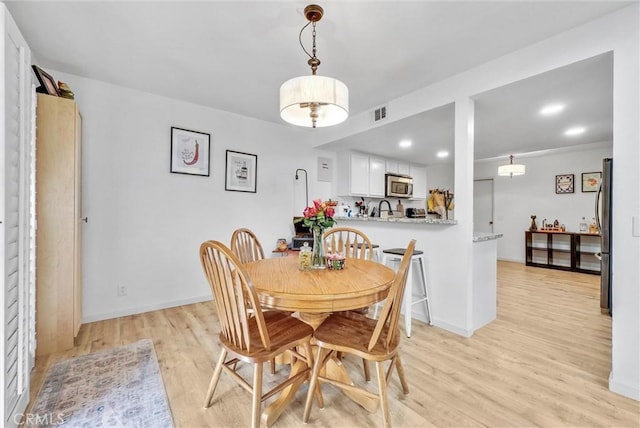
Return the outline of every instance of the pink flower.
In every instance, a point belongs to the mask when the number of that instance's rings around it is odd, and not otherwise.
[[[306,207],[303,213],[304,217],[306,218],[310,218],[316,216],[317,212],[316,208],[312,207]]]
[[[334,216],[335,212],[335,210],[331,207],[327,207],[325,211],[325,215],[332,218]]]
[[[321,199],[315,199],[314,201],[313,199],[314,206],[316,210],[320,211],[322,208],[322,204]]]

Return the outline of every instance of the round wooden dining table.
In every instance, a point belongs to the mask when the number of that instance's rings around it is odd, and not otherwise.
[[[248,263],[244,265],[252,281],[263,308],[296,312],[301,320],[305,321],[315,329],[333,312],[356,309],[366,307],[385,299],[394,279],[395,273],[391,268],[373,261],[354,259],[347,259],[343,270],[330,270],[326,269],[301,271],[298,267],[298,257],[294,254],[283,257],[265,259]],[[279,417],[296,393],[300,383],[296,383],[286,388],[277,399],[264,410],[262,417],[263,421],[268,427]],[[328,361],[325,367],[327,376],[344,383],[353,385],[353,381],[340,360],[334,357]],[[344,391],[347,396],[371,412],[374,412],[379,404],[377,399],[354,391]],[[291,376],[303,368],[298,360],[291,370]]]
[[[321,269],[300,271],[298,267],[298,259],[294,254],[289,256],[259,260],[244,265],[252,279],[254,287],[259,296],[262,307],[299,313],[301,318],[315,328],[332,312],[356,309],[369,306],[386,298],[395,275],[391,268],[376,262],[357,259],[347,259],[344,269],[338,270]]]

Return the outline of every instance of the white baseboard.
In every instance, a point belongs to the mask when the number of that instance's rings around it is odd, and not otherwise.
[[[497,256],[497,260],[502,261],[512,262],[523,263],[524,265],[525,261],[523,258],[518,258],[504,257]]]
[[[83,317],[82,323],[87,323],[99,321],[132,315],[158,310],[170,308],[185,305],[203,302],[212,300],[212,294],[207,294],[209,295],[200,296],[174,301],[139,307],[125,309],[107,313],[97,314]]]
[[[473,335],[474,331],[472,330],[463,329],[443,321],[433,318],[433,325],[453,333],[467,338]]]
[[[612,373],[610,373],[609,380],[609,390],[613,392],[635,400],[640,402],[640,385],[632,385],[618,381],[613,379]]]

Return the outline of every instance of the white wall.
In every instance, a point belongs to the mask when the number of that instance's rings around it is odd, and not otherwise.
[[[75,93],[83,118],[83,208],[89,222],[84,226],[83,253],[83,300],[84,322],[97,320],[190,302],[211,299],[211,294],[199,264],[198,251],[200,243],[208,239],[220,240],[228,245],[233,230],[241,226],[254,229],[268,254],[275,246],[277,238],[293,236],[291,217],[302,212],[304,206],[304,180],[294,180],[295,168],[305,168],[309,173],[309,196],[328,198],[333,192],[331,183],[319,183],[316,174],[317,156],[330,157],[334,154],[312,149],[303,143],[305,134],[293,129],[214,110],[208,108],[58,72],[51,71],[57,79],[67,82]],[[171,125],[211,134],[211,177],[205,177],[169,173]],[[225,155],[226,149],[257,154],[257,194],[224,191]],[[117,297],[117,285],[127,286],[127,297]]]
[[[504,164],[505,160],[476,162],[474,168],[475,179],[494,178],[494,232],[504,234],[498,242],[498,259],[521,262],[525,262],[524,239],[524,231],[529,228],[531,222],[530,215],[536,215],[538,227],[542,226],[543,219],[552,222],[556,219],[571,232],[578,232],[580,219],[584,216],[589,223],[594,216],[595,192],[581,192],[581,173],[586,172],[602,171],[602,158],[612,157],[612,148],[599,146],[588,149],[578,148],[568,151],[518,156],[516,162],[526,166],[526,174],[522,176],[502,177],[497,175],[498,166]],[[574,194],[555,194],[555,176],[561,174],[574,174]]]

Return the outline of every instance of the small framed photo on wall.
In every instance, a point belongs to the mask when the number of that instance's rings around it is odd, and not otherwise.
[[[226,150],[226,163],[225,190],[230,191],[251,192],[256,194],[257,166],[257,155]]]
[[[600,172],[587,172],[582,174],[582,189],[581,187],[582,192],[595,192],[597,191],[601,181],[602,173]]]
[[[210,134],[193,131],[175,127],[171,127],[171,151],[170,172],[174,173],[205,176],[210,176]]]
[[[560,175],[556,175],[556,181],[555,194],[565,194],[574,193],[574,174],[564,174]]]

